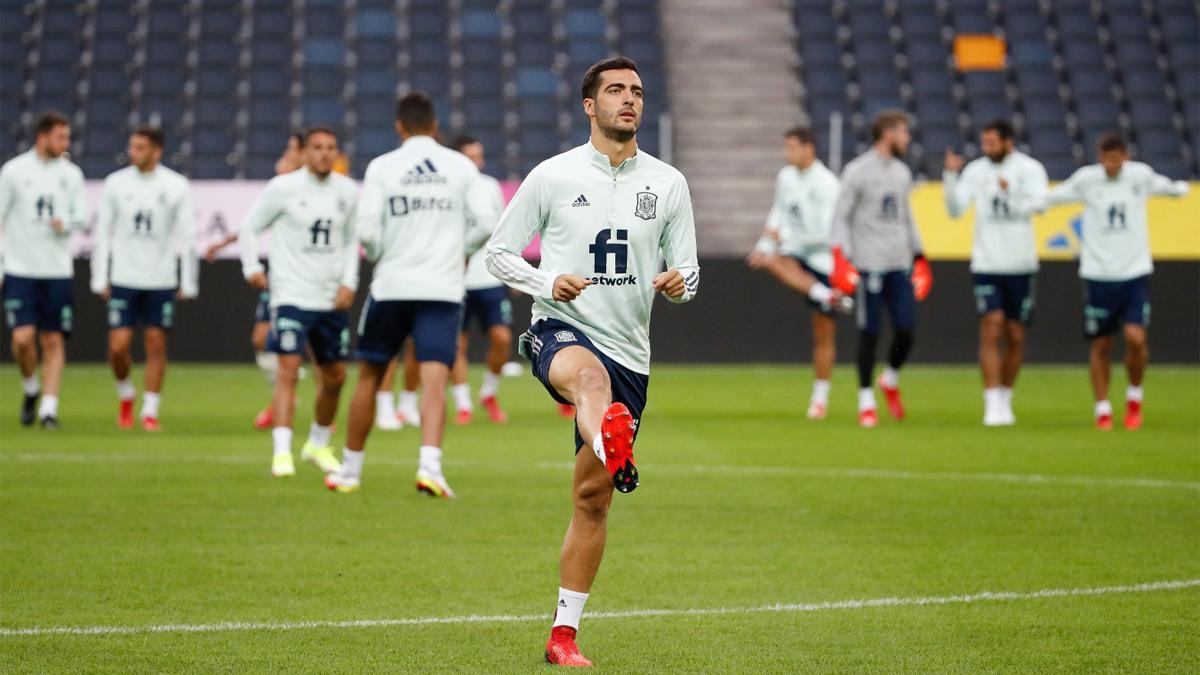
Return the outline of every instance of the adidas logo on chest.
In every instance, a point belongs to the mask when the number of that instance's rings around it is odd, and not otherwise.
[[[572,208],[585,207],[591,206],[586,198],[586,195],[580,194],[574,201],[572,204]]]

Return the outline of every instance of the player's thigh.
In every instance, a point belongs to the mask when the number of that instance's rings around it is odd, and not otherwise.
[[[856,325],[860,332],[877,335],[882,331],[882,323],[884,299],[883,290],[883,274],[871,272],[862,276],[857,291],[855,313]]]
[[[415,355],[418,362],[439,362],[448,367],[452,367],[456,357],[460,322],[461,307],[460,303],[430,301],[418,303],[414,310],[411,335],[413,342]]]
[[[996,342],[1003,333],[1005,324],[1005,316],[1002,309],[996,308],[980,316],[979,323],[979,333],[981,342],[990,344]]]
[[[819,308],[810,309],[811,325],[814,341],[818,343],[825,343],[833,340],[836,332],[836,320],[834,316]]]
[[[27,331],[29,337],[23,339],[34,340],[38,318],[38,300],[35,288],[35,280],[26,278],[10,276],[4,279],[3,290],[3,296],[6,324],[13,331],[14,341],[18,340],[18,330],[28,327],[29,331],[20,330],[22,337]]]
[[[490,344],[495,345],[511,345],[512,339],[512,329],[507,323],[493,325],[489,328],[487,333]]]
[[[158,355],[165,356],[167,344],[167,338],[168,332],[164,329],[160,327],[152,326],[147,325],[143,330],[143,339],[144,345],[147,355]]]
[[[317,369],[320,375],[320,382],[323,387],[334,389],[339,389],[343,386],[346,376],[345,360],[337,360],[324,363],[318,362]]]
[[[278,353],[278,377],[277,381],[294,386],[299,378],[299,372],[303,362],[303,357],[302,353]]]
[[[608,391],[611,395],[612,386],[607,369],[598,356],[584,346],[572,345],[561,348],[553,354],[547,372],[547,378],[551,386],[570,403],[576,403],[577,396],[587,391]]]
[[[916,301],[911,280],[908,274],[901,272],[889,273],[886,280],[884,292],[887,299],[887,305],[893,326],[896,331],[914,332],[916,323]]]
[[[133,327],[110,328],[108,335],[109,354],[119,355],[123,355],[128,353],[131,347],[134,331]]]

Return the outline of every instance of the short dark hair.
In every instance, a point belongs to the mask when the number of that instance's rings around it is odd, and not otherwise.
[[[588,68],[583,78],[581,88],[582,99],[595,98],[598,92],[602,73],[609,70],[627,69],[638,73],[638,68],[636,62],[626,56],[618,56],[598,61]]]
[[[299,130],[295,130],[289,133],[289,140],[296,140],[298,147],[302,149],[305,145],[307,137],[304,131]]]
[[[48,110],[39,114],[35,123],[35,137],[40,136],[51,131],[61,125],[70,126],[69,120],[64,113],[53,110]]]
[[[1005,119],[998,118],[990,122],[982,128],[981,132],[993,131],[1003,140],[1012,140],[1015,136],[1015,129],[1011,122]]]
[[[909,116],[905,111],[898,109],[891,108],[882,110],[875,115],[873,119],[871,129],[873,141],[878,141],[886,131],[900,124],[909,124]]]
[[[816,138],[811,128],[804,126],[797,126],[787,130],[784,134],[784,138],[794,138],[801,143],[816,146]]]
[[[131,134],[133,136],[141,136],[145,138],[155,147],[162,148],[164,144],[164,135],[161,129],[150,125],[140,125],[135,127]]]
[[[454,138],[449,147],[457,151],[462,151],[466,146],[482,142],[480,140],[467,134],[460,134]]]
[[[436,117],[433,102],[429,95],[420,90],[411,92],[398,99],[396,106],[396,118],[403,126],[411,131],[427,131],[435,127]]]
[[[1102,135],[1098,142],[1098,148],[1101,153],[1105,152],[1116,151],[1127,152],[1127,146],[1126,142],[1122,136],[1115,132],[1107,132]]]
[[[326,124],[318,123],[307,126],[302,134],[302,138],[301,147],[304,147],[309,139],[315,134],[327,134],[333,136],[336,140],[339,136],[332,126]]]

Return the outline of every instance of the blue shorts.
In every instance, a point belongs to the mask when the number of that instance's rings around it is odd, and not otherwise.
[[[876,335],[882,333],[882,318],[885,307],[890,316],[893,330],[913,333],[915,326],[916,303],[909,274],[905,271],[873,272],[862,271],[856,299],[857,323],[860,332]]]
[[[405,340],[412,336],[416,359],[420,362],[440,362],[452,367],[456,358],[461,309],[461,303],[438,301],[390,300],[377,301],[369,295],[359,320],[357,356],[359,360],[380,365],[385,364],[398,354]]]
[[[260,291],[258,299],[255,308],[255,323],[267,323],[271,321],[270,308],[270,298],[269,291]]]
[[[649,376],[631,370],[611,359],[597,348],[583,332],[567,323],[553,319],[543,319],[535,323],[519,340],[519,352],[531,362],[532,373],[543,385],[555,401],[564,404],[571,404],[551,384],[549,376],[550,367],[554,357],[562,348],[573,346],[585,347],[598,358],[607,371],[610,381],[612,402],[624,403],[629,409],[635,421],[635,436],[640,427],[640,420],[647,401]],[[575,452],[582,446],[591,446],[591,439],[583,440],[576,423],[574,432]]]
[[[468,331],[473,320],[478,324],[480,331],[484,333],[493,326],[507,326],[512,324],[512,306],[508,289],[505,285],[491,288],[468,290],[465,297],[461,327],[463,332]]]
[[[1084,334],[1089,338],[1101,337],[1112,334],[1123,324],[1131,324],[1149,327],[1151,307],[1150,299],[1149,275],[1137,278],[1123,281],[1102,281],[1084,280],[1085,301],[1084,320]]]
[[[973,275],[977,312],[981,316],[997,311],[1002,311],[1005,319],[1027,324],[1031,323],[1035,300],[1035,274],[994,274],[978,273]]]
[[[798,262],[803,270],[814,277],[821,283],[826,286],[830,286],[828,275],[818,271],[814,268],[810,266],[804,258],[799,256],[790,256]],[[834,308],[830,305],[824,305],[807,297],[807,304],[814,310],[828,316],[834,316],[835,312]]]
[[[272,309],[270,320],[271,327],[267,340],[267,351],[285,355],[304,355],[306,343],[311,347],[314,358],[319,365],[346,360],[349,356],[350,336],[348,317],[345,312],[304,310],[293,306],[281,306]]]
[[[73,299],[72,280],[68,278],[43,279],[6,275],[3,281],[3,302],[7,324],[11,329],[33,324],[38,331],[57,332],[70,336],[73,324]]]
[[[116,286],[112,286],[110,297],[107,304],[107,319],[109,329],[130,328],[141,325],[169,330],[173,324],[175,289],[161,289],[145,290]]]

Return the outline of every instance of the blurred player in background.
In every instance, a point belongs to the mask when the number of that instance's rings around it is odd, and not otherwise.
[[[795,127],[784,134],[784,154],[788,163],[777,175],[774,202],[763,234],[747,261],[751,268],[766,269],[794,290],[805,284],[811,312],[815,379],[807,413],[809,419],[824,419],[828,408],[831,376],[836,356],[835,335],[835,306],[842,301],[840,292],[829,289],[828,275],[832,270],[830,247],[830,230],[839,188],[838,179],[816,156],[816,138],[807,127]],[[789,284],[789,276],[804,280]]]
[[[130,377],[133,334],[137,325],[144,326],[145,376],[140,421],[146,431],[159,431],[159,406],[167,360],[167,335],[174,323],[175,301],[193,299],[198,295],[198,272],[195,251],[195,215],[187,178],[161,164],[164,138],[160,129],[141,125],[131,133],[127,149],[130,165],[109,175],[104,182],[91,259],[91,290],[107,301],[109,336],[109,360],[113,370],[119,402],[118,427],[133,428],[133,406],[136,390]]]
[[[65,361],[65,340],[71,333],[73,321],[73,263],[69,245],[70,232],[88,226],[83,172],[65,156],[72,140],[69,120],[59,112],[40,113],[35,124],[35,147],[0,166],[0,270],[6,322],[12,332],[12,352],[22,376],[23,401],[20,416],[21,425],[30,426],[38,419],[43,429],[59,429],[58,402]],[[41,351],[41,383],[37,372],[39,347]]]
[[[376,394],[375,426],[382,430],[400,430],[406,425],[420,428],[420,418],[418,392],[420,382],[419,366],[414,353],[411,337],[406,342],[401,355],[390,361],[380,380],[379,388]],[[398,404],[393,395],[393,390],[395,373],[402,368],[403,385]]]
[[[979,359],[984,386],[984,426],[1010,425],[1016,423],[1012,407],[1013,390],[1023,359],[1025,328],[1031,322],[1035,301],[1035,275],[1039,267],[1032,216],[1042,206],[1048,187],[1047,173],[1040,162],[1014,149],[1014,127],[1006,120],[996,120],[984,127],[980,135],[980,148],[985,155],[968,163],[951,149],[946,150],[943,183],[944,198],[949,215],[956,218],[974,205],[974,236],[971,261],[977,310],[979,315]]]
[[[1047,205],[1071,202],[1083,202],[1080,271],[1085,294],[1084,333],[1090,341],[1089,367],[1095,400],[1094,413],[1096,426],[1103,430],[1112,429],[1113,411],[1109,398],[1111,355],[1115,332],[1122,330],[1125,340],[1125,363],[1129,381],[1126,393],[1125,428],[1133,430],[1142,427],[1143,380],[1148,361],[1147,331],[1150,321],[1150,300],[1149,281],[1153,268],[1148,236],[1146,200],[1155,195],[1182,197],[1189,191],[1187,181],[1174,181],[1157,173],[1147,164],[1130,160],[1126,144],[1120,136],[1109,133],[1100,138],[1098,150],[1099,163],[1078,169],[1065,181],[1049,191]]]
[[[931,288],[932,276],[912,214],[909,197],[913,175],[903,160],[911,138],[908,117],[902,110],[884,110],[876,115],[872,124],[873,148],[849,163],[842,174],[841,188],[835,209],[832,238],[834,265],[831,282],[846,293],[859,292],[856,300],[859,340],[857,361],[859,385],[858,406],[860,427],[874,427],[878,420],[872,380],[884,309],[888,310],[894,334],[888,355],[888,365],[878,382],[886,397],[891,415],[900,420],[905,414],[899,391],[899,371],[909,354],[914,340],[916,300],[923,300]]]
[[[358,190],[354,180],[331,171],[337,155],[337,134],[328,126],[316,125],[305,131],[304,168],[271,179],[241,225],[239,241],[244,276],[252,287],[265,291],[269,282],[258,257],[257,236],[266,229],[274,229],[269,261],[271,300],[268,348],[279,356],[273,404],[273,476],[295,475],[291,446],[296,382],[306,346],[311,348],[319,373],[314,418],[300,456],[329,474],[340,467],[330,445],[331,429],[345,376],[344,362],[349,354],[350,335],[347,311],[351,307],[358,279],[359,258],[354,216]]]
[[[441,462],[447,380],[456,355],[467,256],[483,244],[498,215],[474,164],[460,153],[443,146],[436,141],[438,126],[431,99],[424,92],[412,92],[398,100],[396,129],[404,141],[400,147],[375,159],[367,166],[357,220],[359,236],[375,268],[369,296],[358,323],[360,375],[350,410],[348,431],[341,470],[326,477],[327,488],[345,493],[359,489],[366,440],[375,417],[375,403],[381,377],[408,337],[412,337],[423,393],[421,420],[422,443],[415,483],[420,492],[451,499],[454,495],[443,474]]]
[[[492,422],[503,423],[508,418],[499,405],[497,398],[502,366],[510,359],[512,340],[512,306],[509,289],[485,268],[486,249],[482,248],[469,259],[466,275],[466,292],[462,324],[457,355],[452,374],[452,389],[457,412],[456,423],[463,424],[470,423],[473,410],[467,360],[468,334],[473,321],[489,340],[486,366],[480,391],[480,400]],[[472,160],[481,171],[480,180],[485,183],[497,214],[504,210],[503,193],[499,182],[494,178],[481,172],[485,165],[484,145],[478,140],[469,136],[461,136],[451,145]]]
[[[582,104],[591,124],[590,142],[542,162],[527,176],[505,212],[488,246],[487,268],[507,284],[534,297],[533,325],[521,338],[521,354],[531,361],[533,372],[557,402],[575,404],[577,411],[574,439],[573,514],[561,551],[559,600],[544,658],[552,664],[571,666],[591,666],[575,642],[579,621],[605,549],[608,513],[614,488],[630,493],[638,483],[632,448],[646,400],[649,375],[649,320],[655,295],[660,293],[673,303],[689,302],[698,291],[699,275],[691,201],[685,177],[671,166],[637,149],[636,133],[643,115],[643,87],[634,61],[617,56],[591,65],[582,82]],[[541,234],[541,267],[532,267],[521,255],[536,233]]]

